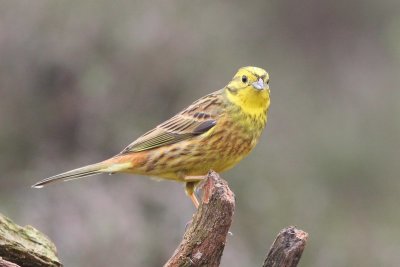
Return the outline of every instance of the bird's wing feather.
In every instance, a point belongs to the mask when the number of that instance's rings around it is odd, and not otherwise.
[[[124,154],[134,152],[138,152],[148,150],[162,146],[176,143],[194,136],[200,135],[208,131],[216,125],[219,112],[213,108],[215,100],[210,106],[210,99],[214,99],[209,95],[195,102],[185,110],[146,133],[125,148],[120,154]]]

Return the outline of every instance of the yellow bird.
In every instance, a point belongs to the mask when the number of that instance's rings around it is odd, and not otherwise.
[[[246,156],[255,147],[266,124],[268,111],[270,103],[269,76],[264,69],[252,66],[240,68],[233,78],[224,88],[200,98],[178,114],[149,131],[130,144],[120,153],[104,161],[59,174],[39,181],[33,187],[40,188],[49,183],[57,181],[66,181],[103,173],[131,173],[157,177],[169,180],[184,182],[186,192],[197,208],[199,204],[194,192],[196,186],[207,174],[210,169],[220,172],[230,169]]]

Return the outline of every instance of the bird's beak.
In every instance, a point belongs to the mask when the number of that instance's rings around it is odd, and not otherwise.
[[[267,88],[268,90],[268,85],[263,83],[265,82],[260,78],[259,77],[258,81],[257,81],[253,83],[252,82],[253,87],[259,90],[262,90]]]

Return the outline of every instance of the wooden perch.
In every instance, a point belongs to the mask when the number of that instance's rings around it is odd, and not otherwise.
[[[193,218],[191,225],[186,231],[180,244],[164,267],[209,266],[219,266],[229,228],[231,224],[235,206],[234,195],[224,180],[215,172],[210,172],[203,184],[203,197],[199,208]],[[284,229],[279,233],[274,242],[262,267],[296,267],[299,261],[306,244],[308,234],[292,226]]]
[[[185,233],[182,241],[164,267],[219,266],[225,245],[228,232],[231,224],[235,206],[234,194],[229,188],[226,181],[220,178],[218,174],[211,171],[202,185],[203,193],[200,205]],[[0,267],[58,267],[62,266],[56,255],[56,249],[53,243],[43,234],[31,226],[20,227],[4,216],[0,214]],[[263,267],[296,267],[299,261],[307,241],[308,234],[291,226],[280,231],[271,247]]]
[[[221,258],[225,245],[228,232],[231,224],[235,206],[234,195],[232,191],[228,188],[227,182],[221,179],[218,174],[212,171],[208,175],[202,186],[203,192],[201,203],[190,225],[184,235],[182,242],[175,251],[173,255],[163,267],[191,266],[219,266]]]
[[[300,259],[308,238],[308,233],[298,229],[294,226],[290,226],[280,231],[270,249],[267,257],[264,262],[263,267],[296,267]]]
[[[0,257],[0,267],[20,267],[20,266],[13,263],[5,260]]]
[[[22,227],[17,225],[9,219],[1,214],[0,215],[0,267],[57,267],[62,266],[56,255],[57,253],[54,244],[43,234],[31,226]]]

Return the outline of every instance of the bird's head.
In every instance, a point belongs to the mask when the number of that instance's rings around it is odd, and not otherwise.
[[[244,112],[251,113],[258,113],[260,109],[267,110],[270,104],[269,74],[265,70],[261,68],[249,66],[250,67],[246,67],[240,68],[233,78],[225,87],[225,91],[229,101],[241,107]]]

